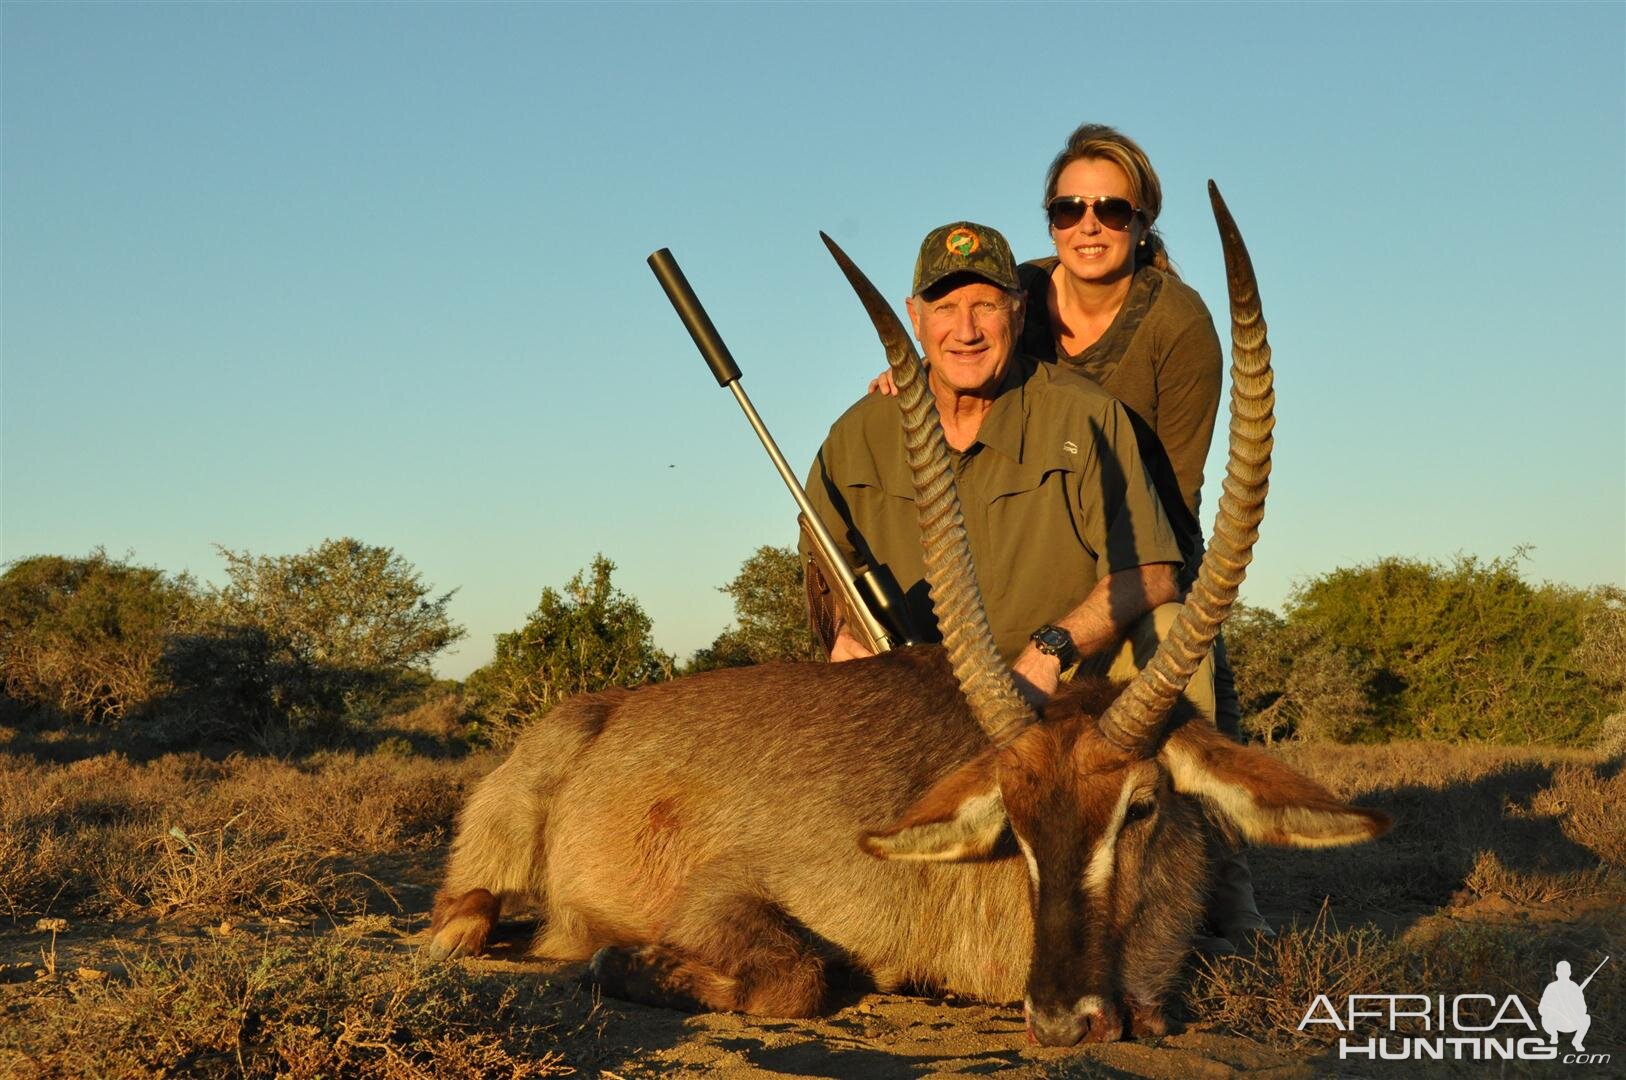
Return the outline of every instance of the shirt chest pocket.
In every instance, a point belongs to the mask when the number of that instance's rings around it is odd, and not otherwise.
[[[898,470],[890,470],[878,467],[872,461],[868,467],[849,474],[843,481],[842,485],[851,501],[869,506],[889,518],[900,513],[914,514],[915,489],[906,467]]]
[[[992,567],[979,573],[985,589],[1015,608],[1011,616],[1025,622],[1033,612],[1049,612],[1040,619],[1062,615],[1093,585],[1095,559],[1084,539],[1075,509],[1074,489],[1078,481],[1075,471],[1058,463],[1027,462],[1007,470],[992,483],[980,514],[980,528],[974,531],[973,548],[980,561],[984,550]],[[1065,596],[1073,602],[1050,613],[1050,607]],[[973,515],[967,510],[968,528]]]
[[[1021,527],[1041,529],[1045,538],[1052,539],[1060,526],[1066,525],[1062,532],[1073,533],[1073,489],[1078,480],[1073,470],[1062,464],[1029,462],[1010,465],[978,486],[983,490],[991,527],[997,523],[1001,531]]]
[[[905,464],[895,471],[881,468],[872,462],[865,462],[862,467],[852,470],[841,482],[842,494],[847,503],[850,520],[856,523],[875,565],[885,567],[906,591],[923,576],[924,571],[913,485]]]

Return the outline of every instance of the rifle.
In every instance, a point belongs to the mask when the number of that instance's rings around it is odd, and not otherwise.
[[[1608,961],[1611,958],[1607,955],[1604,959],[1584,981],[1579,984],[1579,989],[1584,989],[1601,969]]]
[[[647,261],[720,386],[730,389],[801,511],[797,522],[808,540],[819,572],[838,589],[844,605],[849,629],[871,652],[884,652],[899,644],[919,643],[909,625],[903,598],[895,583],[871,568],[855,576],[766,428],[739,383],[741,372],[668,248],[652,253]],[[876,613],[885,616],[890,628]]]

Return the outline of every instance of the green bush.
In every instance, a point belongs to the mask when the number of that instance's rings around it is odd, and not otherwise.
[[[1581,627],[1581,642],[1573,657],[1580,670],[1604,694],[1608,709],[1618,717],[1626,713],[1626,591],[1617,587],[1606,586],[1591,591],[1587,596]]]
[[[109,558],[101,548],[86,557],[39,556],[10,563],[0,581],[0,683],[7,697],[27,708],[50,710],[63,720],[91,722],[118,721],[152,708],[168,688],[159,663],[169,636],[193,624],[198,612],[198,593],[190,577],[168,578],[159,570]]]
[[[1355,660],[1347,652],[1320,640],[1304,626],[1292,625],[1274,612],[1237,603],[1225,626],[1225,638],[1235,677],[1244,727],[1267,744],[1285,736],[1324,741],[1347,741],[1361,735],[1372,716],[1365,692],[1365,675]]]
[[[477,711],[491,725],[493,741],[504,742],[520,727],[544,714],[562,698],[615,686],[633,686],[671,677],[675,658],[654,646],[651,621],[637,602],[612,586],[613,561],[597,554],[589,568],[574,575],[561,592],[544,587],[538,606],[519,630],[497,635],[494,660],[471,675],[465,685]]]
[[[428,680],[430,659],[465,634],[446,613],[453,591],[434,597],[415,569],[392,550],[347,539],[329,540],[302,554],[266,558],[219,548],[227,564],[228,583],[211,596],[205,618],[195,632],[174,638],[164,660],[178,693],[177,707],[197,724],[258,727],[271,721],[304,731],[368,724],[378,718],[387,703]]]
[[[690,672],[782,660],[816,660],[825,659],[809,627],[800,558],[794,548],[763,546],[744,561],[736,578],[718,589],[733,598],[736,624],[722,632],[711,645],[696,652],[685,670]]]
[[[364,671],[427,670],[431,658],[464,636],[464,629],[452,623],[446,612],[455,590],[433,597],[416,570],[391,549],[346,538],[324,542],[303,554],[262,558],[218,548],[227,565],[228,585],[216,595],[220,619],[234,626],[253,626],[266,632],[282,651],[308,665]]]
[[[1619,640],[1618,596],[1586,592],[1552,584],[1532,585],[1520,579],[1514,557],[1483,561],[1462,555],[1448,565],[1396,557],[1323,574],[1296,588],[1287,603],[1282,650],[1290,659],[1289,677],[1316,661],[1359,673],[1369,716],[1341,732],[1342,736],[1368,742],[1400,737],[1504,743],[1564,743],[1578,741],[1618,703],[1620,677],[1612,690],[1602,673],[1609,667],[1609,640]]]

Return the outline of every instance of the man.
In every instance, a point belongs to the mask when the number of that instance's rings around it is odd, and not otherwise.
[[[1023,323],[1023,294],[1010,248],[998,231],[963,220],[931,231],[920,246],[907,310],[926,362],[928,383],[954,460],[956,481],[976,572],[997,648],[1032,701],[1044,701],[1074,665],[1118,679],[1129,679],[1152,654],[1179,612],[1177,572],[1187,561],[1146,469],[1129,418],[1119,401],[1080,374],[1019,355],[1014,347]],[[810,501],[852,567],[882,569],[900,586],[912,624],[930,641],[938,638],[926,583],[914,494],[896,401],[887,395],[869,394],[835,422],[812,467],[806,487]],[[1246,862],[1239,855],[1221,862],[1209,918],[1219,936],[1199,939],[1199,948],[1221,954],[1269,926],[1256,909]],[[833,662],[862,657],[868,652],[845,626],[845,612],[810,563],[804,541],[810,613]],[[1214,716],[1212,656],[1200,665],[1185,693],[1211,724]]]
[[[1568,961],[1560,960],[1555,967],[1556,979],[1546,987],[1538,1005],[1542,1026],[1554,1045],[1559,1041],[1559,1034],[1573,1032],[1572,1047],[1576,1052],[1584,1052],[1583,1040],[1591,1025],[1582,988],[1571,980],[1571,966]]]
[[[1112,674],[1132,675],[1134,653],[1147,657],[1157,644],[1157,622],[1172,623],[1173,606],[1157,621],[1147,614],[1179,600],[1176,573],[1185,558],[1144,468],[1127,415],[1113,397],[1080,375],[1015,354],[1023,298],[1010,249],[998,231],[965,221],[934,229],[922,244],[907,309],[928,368],[928,382],[951,451],[973,556],[997,647],[1032,698],[1040,701],[1056,689],[1063,671],[1081,660],[1102,671],[1112,664],[1130,630],[1137,633]],[[911,621],[936,640],[910,480],[895,400],[869,394],[837,421],[813,466],[806,489],[815,508],[853,566],[872,566],[887,571],[903,591]],[[844,625],[843,612],[831,611],[823,635],[833,661],[867,653]],[[1212,667],[1205,661],[1188,692],[1201,710],[1212,716]]]

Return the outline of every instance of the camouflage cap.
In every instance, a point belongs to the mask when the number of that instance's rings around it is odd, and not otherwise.
[[[922,242],[915,267],[912,294],[919,295],[954,274],[969,274],[982,278],[1006,290],[1016,291],[1020,288],[1015,262],[1006,240],[996,229],[961,220],[935,229]]]

